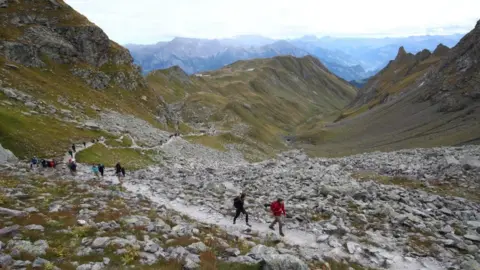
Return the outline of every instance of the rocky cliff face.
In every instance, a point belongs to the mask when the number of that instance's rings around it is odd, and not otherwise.
[[[400,47],[395,59],[389,62],[387,66],[376,75],[369,79],[365,85],[360,91],[354,102],[349,106],[354,110],[367,106],[370,109],[376,106],[394,98],[399,94],[410,89],[418,85],[417,81],[422,79],[426,74],[432,68],[444,57],[448,54],[449,48],[440,44],[432,54],[427,48],[415,54],[406,52],[405,47]]]
[[[105,33],[62,1],[49,0],[39,1],[15,1],[7,0],[0,4],[0,19],[2,30],[0,30],[0,55],[9,60],[30,67],[45,67],[52,63],[59,64],[68,64],[73,66],[71,70],[73,74],[81,78],[94,89],[104,89],[114,84],[130,91],[146,85],[140,75],[140,70],[133,65],[133,59],[127,50],[112,42]]]
[[[478,21],[475,28],[469,33],[452,49],[447,58],[443,60],[429,76],[429,83],[424,86],[426,90],[422,100],[428,100],[435,104],[441,103],[439,110],[445,112],[455,112],[477,104],[480,99],[480,87],[479,83],[480,79],[480,21]]]

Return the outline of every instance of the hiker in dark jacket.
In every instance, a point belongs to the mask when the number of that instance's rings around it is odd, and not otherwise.
[[[75,144],[72,144],[72,147],[73,153],[76,153],[76,148]]]
[[[118,178],[119,182],[122,183],[122,174],[123,176],[122,170],[122,168],[124,173],[124,170],[121,165],[119,161],[115,166],[115,173]]]
[[[247,194],[243,193],[242,194],[234,199],[234,206],[236,209],[236,213],[233,222],[233,224],[236,224],[236,220],[240,215],[242,213],[245,215],[246,225],[250,227],[252,226],[248,223],[248,214],[244,208],[244,202],[246,195]]]
[[[105,176],[104,175],[104,168],[105,168],[103,164],[98,164],[98,167],[101,177]]]

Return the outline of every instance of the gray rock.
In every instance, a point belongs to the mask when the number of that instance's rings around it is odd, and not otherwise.
[[[292,255],[286,254],[281,255],[279,254],[270,254],[265,256],[262,262],[262,270],[281,270],[285,269],[296,270],[308,270],[308,265],[298,258]]]
[[[32,244],[30,241],[22,240],[10,240],[8,243],[7,247],[10,249],[16,249],[20,251],[25,253],[37,256],[44,256],[46,253],[46,249],[49,247],[47,241],[43,240],[39,240]]]
[[[468,260],[463,262],[462,262],[460,266],[460,269],[465,270],[480,270],[480,264],[476,261],[472,260]]]
[[[8,8],[8,0],[0,0],[0,8]]]
[[[154,254],[146,252],[139,252],[140,262],[143,264],[151,265],[155,263],[158,259]]]
[[[0,266],[5,268],[12,264],[13,262],[13,260],[11,256],[9,255],[0,254]]]
[[[97,237],[93,242],[91,246],[95,249],[96,248],[105,248],[110,242],[110,237]]]
[[[468,226],[474,228],[474,229],[479,228],[480,228],[480,221],[468,221],[466,222]]]
[[[464,235],[464,238],[472,241],[479,242],[480,242],[480,235],[474,234],[468,234]]]
[[[103,263],[99,262],[91,262],[89,263],[80,265],[75,269],[78,270],[100,270],[105,268],[105,265]]]
[[[80,257],[87,256],[95,252],[94,251],[91,247],[80,247],[77,251],[76,255]]]
[[[11,209],[0,207],[0,214],[2,214],[6,215],[19,217],[20,216],[25,216],[26,214],[25,212],[12,209]]]
[[[167,224],[161,219],[156,219],[155,222],[151,222],[148,226],[147,230],[150,232],[154,231],[160,233],[167,233],[171,231],[171,227]]]
[[[330,236],[331,235],[325,234],[321,235],[319,235],[316,240],[319,244],[320,243],[327,241]]]
[[[18,160],[18,159],[10,150],[3,148],[1,144],[0,145],[0,164],[17,162]],[[1,6],[1,1],[0,3],[0,8]]]
[[[229,256],[237,257],[238,256],[242,253],[241,252],[238,248],[229,248],[225,250],[225,253]]]
[[[20,226],[18,225],[12,225],[14,226],[7,227],[0,229],[0,236],[6,236],[13,235],[19,232]]]
[[[254,259],[249,256],[239,256],[237,257],[229,257],[227,260],[227,262],[233,263],[250,264],[254,264],[258,263],[258,261]]]
[[[257,245],[251,249],[247,255],[253,258],[258,260],[262,260],[266,255],[277,254],[278,254],[277,250],[271,247],[269,247],[262,245]]]
[[[31,207],[24,209],[25,212],[30,213],[37,213],[40,211],[36,208],[34,207]]]
[[[200,260],[199,256],[198,255],[190,254],[184,259],[184,263],[183,268],[186,269],[190,270],[197,269],[199,268]]]
[[[359,244],[352,242],[348,241],[346,245],[347,245],[347,249],[350,254],[354,254],[358,249],[359,248]]]
[[[189,251],[192,253],[197,254],[204,252],[208,250],[208,248],[205,244],[201,242],[196,242],[198,243],[194,243],[188,246],[187,249]]]
[[[33,264],[29,261],[16,260],[13,264],[12,266],[11,264],[11,269],[24,269]]]
[[[143,250],[146,252],[152,253],[156,253],[160,248],[160,246],[154,242],[150,241],[148,241],[145,245]]]
[[[42,258],[36,258],[33,263],[32,266],[33,268],[42,267],[45,265],[50,263],[51,262]]]
[[[150,224],[150,220],[148,217],[144,216],[128,216],[121,219],[121,222],[124,222],[127,226],[134,227],[140,227],[138,226],[144,227],[148,226]]]
[[[42,232],[44,231],[44,227],[42,225],[30,224],[32,225],[28,225],[24,227],[25,229],[30,230],[42,231]]]

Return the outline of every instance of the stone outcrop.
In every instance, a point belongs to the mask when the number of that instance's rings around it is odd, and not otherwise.
[[[0,164],[6,163],[9,162],[14,162],[18,161],[17,157],[9,150],[2,147],[1,143],[0,145]]]
[[[13,34],[6,33],[7,39],[0,41],[0,55],[11,61],[29,67],[45,67],[52,63],[67,64],[74,66],[83,66],[73,68],[73,74],[85,81],[88,85],[95,89],[104,89],[110,86],[117,86],[128,90],[132,90],[146,86],[139,69],[133,65],[133,59],[128,51],[110,40],[103,30],[91,23],[64,3],[51,0],[23,2],[14,2],[1,1],[0,6],[8,5],[13,8],[17,8],[16,12],[1,13],[2,28],[19,29]],[[55,13],[50,13],[50,9],[56,9]],[[84,69],[87,65],[90,70]]]

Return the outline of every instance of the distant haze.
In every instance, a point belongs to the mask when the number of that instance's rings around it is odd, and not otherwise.
[[[330,1],[308,0],[250,0],[236,1],[214,0],[135,0],[64,0],[107,32],[110,38],[120,43],[150,44],[171,39],[178,36],[200,38],[225,38],[240,35],[259,35],[277,39],[294,38],[306,35],[327,36],[376,37],[422,35],[444,35],[456,33],[465,33],[471,30],[479,18],[480,0],[407,0],[399,1],[365,0],[340,0]]]

